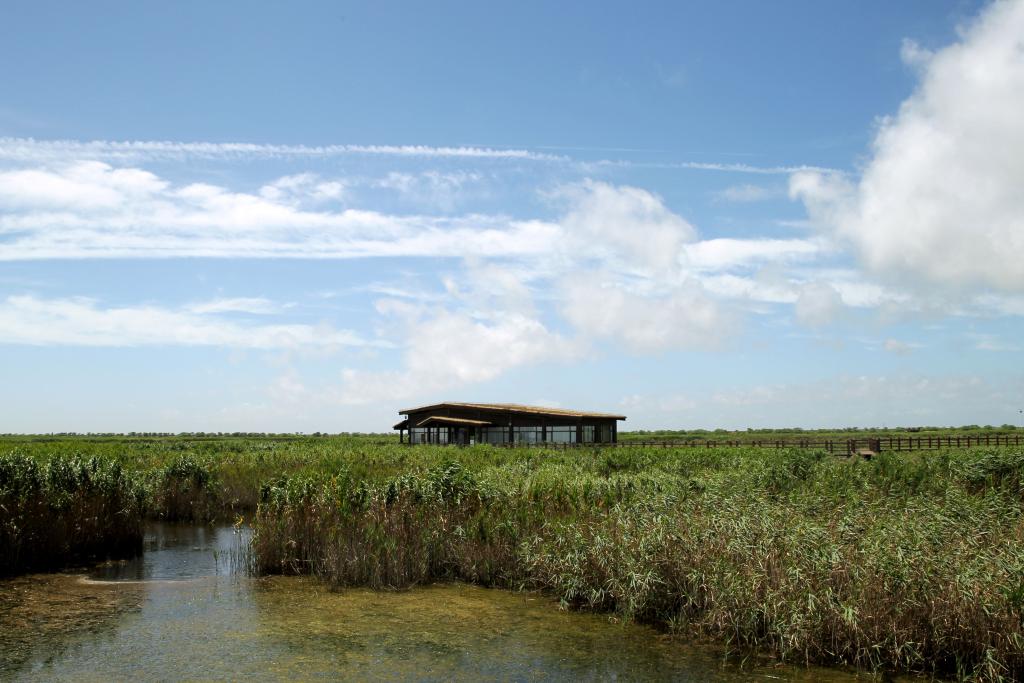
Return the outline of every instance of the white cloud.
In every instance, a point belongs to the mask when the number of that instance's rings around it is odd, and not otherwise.
[[[829,250],[821,239],[751,239],[717,238],[685,245],[684,250],[687,264],[693,268],[702,271],[722,271],[759,264],[773,263],[779,264],[812,260],[820,257]]]
[[[923,48],[915,41],[905,37],[901,44],[900,56],[902,61],[907,65],[913,67],[918,68],[926,66],[930,62],[934,55],[933,51]]]
[[[983,309],[987,309],[999,315],[1014,316],[1024,316],[1024,296],[1019,295],[1015,296],[987,293],[977,297],[974,302],[979,307]]]
[[[639,353],[672,349],[712,348],[718,346],[733,328],[732,317],[722,311],[717,301],[683,268],[684,247],[698,236],[692,224],[671,211],[658,196],[639,188],[590,181],[562,188],[555,196],[569,204],[560,222],[566,236],[561,246],[562,268],[555,287],[561,313],[583,336],[616,339]]]
[[[540,321],[515,313],[503,312],[491,318],[475,317],[466,313],[444,309],[428,311],[403,306],[391,309],[390,314],[399,316],[406,327],[407,344],[401,370],[376,372],[352,369],[344,370],[340,400],[346,403],[361,403],[417,397],[438,397],[438,391],[491,380],[518,366],[554,360],[569,360],[578,354],[577,346],[549,330]]]
[[[355,155],[375,155],[407,157],[493,159],[544,161],[564,161],[565,157],[519,149],[499,149],[486,147],[456,146],[398,145],[330,145],[324,146],[158,141],[110,141],[42,140],[6,137],[0,139],[0,159],[25,162],[48,162],[87,159],[114,161],[129,161],[150,159],[177,160],[192,158],[215,159],[276,158],[326,158]]]
[[[566,247],[574,253],[594,256],[607,263],[644,274],[655,275],[678,271],[682,245],[696,238],[696,230],[686,220],[669,210],[658,196],[643,189],[588,180],[583,183],[562,187],[556,196],[569,202],[569,209],[560,221],[567,238]]]
[[[344,199],[346,192],[346,186],[344,182],[337,180],[323,180],[313,173],[302,173],[282,177],[260,188],[259,195],[269,201],[299,204],[306,200],[317,202],[337,201]]]
[[[403,338],[406,351],[402,369],[374,373],[350,368],[343,376],[342,401],[367,402],[397,397],[434,396],[443,389],[491,380],[516,367],[548,361],[574,359],[596,339],[612,339],[641,354],[669,349],[715,349],[734,331],[735,321],[703,287],[682,268],[683,247],[697,235],[690,223],[669,210],[659,197],[641,189],[588,181],[557,190],[550,197],[565,204],[564,215],[552,225],[557,231],[538,256],[523,262],[472,257],[466,260],[460,273],[444,276],[445,298],[425,304],[420,297],[409,297],[403,288],[401,299],[382,299],[376,303],[382,318],[381,326],[390,336]],[[570,340],[544,326],[535,311],[533,285],[547,292],[564,318],[579,336]]]
[[[443,277],[446,292],[443,298],[408,297],[379,299],[374,303],[380,317],[378,327],[380,335],[402,340],[399,345],[404,349],[400,365],[396,370],[372,371],[347,368],[336,400],[350,404],[371,403],[388,399],[421,397],[427,400],[441,399],[439,391],[492,380],[515,368],[550,361],[571,361],[585,352],[586,345],[549,329],[539,318],[534,309],[531,291],[509,270],[497,263],[472,258],[467,260],[458,276]]]
[[[858,308],[891,309],[902,314],[922,309],[926,302],[910,298],[905,293],[864,280],[862,273],[851,269],[810,267],[783,269],[770,263],[751,275],[712,271],[700,274],[699,279],[707,290],[721,297],[752,302],[778,304],[795,304],[804,295],[805,306],[816,297],[829,310],[829,302],[835,303],[835,298],[830,289],[837,293],[843,305]]]
[[[783,194],[779,189],[766,187],[752,184],[742,184],[738,185],[733,185],[715,193],[716,199],[729,202],[745,203],[763,201],[777,197]]]
[[[185,308],[190,312],[200,314],[231,313],[230,312],[258,314],[263,315],[277,313],[281,309],[277,304],[267,299],[258,297],[236,297],[234,298],[221,298],[190,304]]]
[[[45,169],[0,173],[0,223],[0,261],[48,258],[247,257],[351,258],[381,256],[445,256],[462,253],[511,257],[549,251],[558,238],[559,227],[538,221],[512,221],[503,217],[472,215],[450,218],[422,216],[395,216],[367,210],[326,210],[318,206],[322,199],[340,197],[345,188],[334,181],[322,181],[311,175],[286,176],[264,186],[260,194],[233,192],[215,185],[198,183],[176,186],[142,169],[120,169],[101,162],[87,161]]]
[[[662,162],[638,162],[618,160],[604,160],[580,165],[593,168],[609,167],[692,170],[759,175],[789,175],[800,172],[836,173],[836,169],[810,165],[794,165],[760,166],[743,163],[702,162],[692,161]]]
[[[889,338],[884,341],[883,345],[883,349],[888,352],[898,355],[909,355],[914,349],[919,347],[919,345],[906,343],[895,339]]]
[[[466,195],[472,187],[480,185],[484,178],[481,173],[465,171],[444,172],[431,170],[418,173],[399,172],[395,171],[389,173],[384,177],[371,182],[371,186],[395,191],[405,199],[417,204],[448,210],[452,210]]]
[[[273,398],[286,404],[295,405],[306,401],[311,398],[311,392],[303,383],[294,369],[288,369],[282,374],[276,377],[269,388],[269,392]]]
[[[78,162],[64,167],[59,173],[40,169],[20,169],[0,172],[0,207],[11,211],[40,209],[47,210],[74,210],[86,212],[115,208],[123,205],[134,198],[147,197],[166,189],[167,183],[149,172],[135,168],[116,169],[99,162]]]
[[[206,310],[196,310],[196,306],[180,310],[149,306],[100,307],[95,300],[80,298],[43,299],[27,295],[8,297],[0,302],[0,344],[51,346],[131,347],[142,346],[214,346],[243,349],[327,349],[344,347],[383,346],[387,344],[365,340],[351,331],[335,329],[327,325],[317,326],[305,324],[251,324],[217,318],[214,312],[240,309],[236,299],[234,308],[213,305]]]
[[[776,277],[772,274],[759,273],[757,277],[748,277],[727,273],[722,274],[702,275],[700,279],[701,284],[710,292],[721,297],[760,303],[789,304],[795,303],[798,295],[797,290],[798,286],[784,277]]]
[[[535,316],[534,293],[528,283],[528,274],[510,264],[502,264],[471,257],[464,260],[464,267],[460,278],[445,277],[444,282],[449,297],[460,301],[469,310],[484,312],[493,310],[510,311],[527,316]]]
[[[795,303],[795,314],[798,322],[809,327],[821,327],[831,323],[844,308],[843,300],[839,292],[832,285],[822,282],[810,282],[801,287]]]
[[[669,349],[715,349],[734,331],[735,322],[704,289],[697,281],[689,280],[664,293],[643,295],[627,290],[615,277],[596,273],[568,276],[562,284],[561,314],[584,335],[619,340],[636,352],[654,352]]]
[[[579,161],[567,156],[525,149],[478,146],[384,145],[339,144],[318,146],[274,144],[159,141],[146,140],[130,141],[98,140],[90,141],[0,137],[0,160],[37,164],[64,163],[80,160],[93,160],[124,163],[197,159],[237,161],[253,159],[328,159],[346,156],[377,156],[407,158],[523,161],[570,164],[582,169],[606,167],[678,169],[763,175],[787,175],[801,171],[831,172],[835,169],[809,165],[756,166],[751,164],[690,161],[666,162],[639,162],[624,160]],[[558,149],[596,151],[651,151],[624,148],[564,147],[540,147],[536,149]]]
[[[904,59],[920,68],[920,85],[895,116],[883,118],[873,144],[872,155],[857,183],[831,173],[799,172],[791,178],[790,194],[804,201],[813,220],[853,245],[868,269],[912,283],[921,281],[956,288],[991,287],[1008,291],[1024,291],[1024,126],[1020,125],[1024,102],[1024,0],[992,3],[974,23],[962,31],[961,41],[931,54],[907,42],[903,49]]]
[[[1017,352],[1022,349],[1019,345],[1006,341],[997,335],[991,333],[973,332],[966,335],[972,342],[973,349],[981,351],[994,352]]]

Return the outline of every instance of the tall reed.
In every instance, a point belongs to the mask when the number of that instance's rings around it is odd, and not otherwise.
[[[618,612],[621,616],[661,624],[678,632],[712,637],[737,650],[760,649],[790,661],[849,664],[871,670],[911,671],[994,680],[1024,676],[1024,508],[1020,483],[1024,456],[1004,449],[921,455],[884,455],[871,461],[849,461],[806,450],[719,449],[715,452],[627,449],[576,453],[570,458],[537,450],[488,465],[475,448],[460,452],[464,458],[388,479],[368,481],[343,470],[333,476],[284,478],[266,486],[255,522],[254,552],[262,572],[313,573],[337,584],[401,588],[436,579],[461,579],[484,584],[545,589],[573,607]]]
[[[119,463],[94,457],[67,456],[55,457],[43,463],[17,451],[0,455],[0,575],[59,567],[72,562],[133,555],[141,551],[143,510],[145,503],[145,491],[138,479],[125,472]]]

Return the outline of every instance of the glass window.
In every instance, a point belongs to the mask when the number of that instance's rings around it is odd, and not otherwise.
[[[592,425],[583,425],[583,442],[588,443],[594,442],[595,431],[595,427]]]
[[[576,443],[576,426],[549,426],[547,429],[547,441],[553,443]]]
[[[542,427],[534,427],[513,427],[515,443],[533,444],[542,441]]]
[[[448,444],[449,427],[432,427],[412,428],[409,430],[410,436],[410,443],[416,444],[425,443],[431,443]]]
[[[508,427],[488,427],[481,429],[481,443],[498,444],[502,444],[507,443],[508,437]]]

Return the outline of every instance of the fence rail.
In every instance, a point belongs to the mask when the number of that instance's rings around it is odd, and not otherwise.
[[[987,435],[874,437],[846,439],[779,439],[725,440],[627,440],[614,443],[532,443],[496,444],[508,448],[544,448],[553,449],[634,447],[671,448],[761,447],[766,448],[809,448],[825,450],[835,454],[854,454],[862,452],[878,453],[893,451],[899,452],[943,449],[948,448],[967,448],[975,446],[1021,446],[1021,434],[987,434]]]

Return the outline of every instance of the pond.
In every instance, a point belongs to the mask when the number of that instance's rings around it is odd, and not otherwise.
[[[38,574],[0,581],[0,678],[29,681],[190,680],[499,680],[593,681],[614,680],[733,681],[756,679],[811,681],[850,681],[857,677],[841,670],[726,664],[714,652],[641,625],[616,623],[610,616],[564,611],[550,597],[456,584],[433,585],[399,593],[353,589],[333,592],[315,580],[293,577],[250,577],[242,569],[247,532],[225,527],[152,524],[147,527],[144,555],[134,561],[104,565],[87,574]]]

